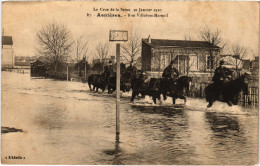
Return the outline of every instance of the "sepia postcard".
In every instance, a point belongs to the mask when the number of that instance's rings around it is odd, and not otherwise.
[[[1,164],[68,165],[258,165],[259,74],[259,2],[213,1],[30,1],[2,1],[2,15],[1,30],[2,36],[1,61]]]

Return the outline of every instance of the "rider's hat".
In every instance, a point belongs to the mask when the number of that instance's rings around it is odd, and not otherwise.
[[[174,61],[172,61],[171,60],[170,65],[174,64]]]
[[[226,62],[224,60],[220,60],[220,63],[218,64],[222,65]]]

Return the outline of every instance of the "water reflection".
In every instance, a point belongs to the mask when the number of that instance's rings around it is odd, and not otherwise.
[[[221,157],[222,159],[221,163],[228,164],[240,164],[241,160],[240,159],[245,157],[244,155],[246,151],[250,149],[250,145],[249,147],[250,142],[248,142],[245,134],[239,123],[239,121],[238,117],[234,116],[228,116],[220,114],[212,113],[207,112],[209,113],[206,113],[206,118],[211,130],[212,130],[212,136],[210,137],[212,148],[216,157],[219,158]],[[250,160],[245,161],[250,163]]]
[[[233,135],[236,136],[240,134],[240,128],[238,122],[238,118],[234,116],[229,116],[221,115],[214,113],[206,112],[207,123],[208,122],[210,126],[210,127],[213,132],[215,136],[219,136],[226,137],[232,132]]]
[[[115,148],[111,150],[106,150],[103,152],[107,155],[112,155],[113,157],[111,160],[113,165],[122,165],[123,163],[122,164],[122,159],[120,158],[122,155],[122,151],[119,144],[120,144],[119,137],[118,133],[116,136],[115,144]]]

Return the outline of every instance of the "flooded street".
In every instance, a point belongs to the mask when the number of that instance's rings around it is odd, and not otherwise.
[[[21,74],[9,72],[2,72],[2,127],[21,129],[23,132],[11,132],[2,134],[2,162],[24,164],[28,163],[39,164],[98,164],[102,165],[119,164],[131,165],[136,164],[163,164],[167,165],[176,164],[244,164],[251,165],[257,163],[258,145],[258,112],[255,108],[246,110],[239,106],[229,107],[223,104],[220,110],[206,110],[206,103],[201,99],[188,99],[187,106],[176,109],[169,107],[152,106],[132,104],[128,95],[122,96],[120,108],[121,124],[120,144],[115,143],[115,94],[99,93],[90,92],[87,85],[79,82],[71,82],[37,78],[30,78],[29,74]],[[9,156],[21,156],[25,159],[5,159]],[[227,113],[223,110],[232,110]]]

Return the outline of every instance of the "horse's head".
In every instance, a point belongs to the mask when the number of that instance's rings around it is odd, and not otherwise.
[[[178,78],[177,81],[177,85],[180,89],[184,89],[188,92],[189,92],[191,87],[192,77],[186,76],[182,76]]]

